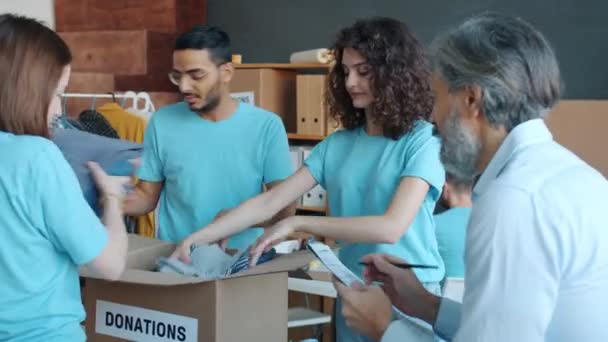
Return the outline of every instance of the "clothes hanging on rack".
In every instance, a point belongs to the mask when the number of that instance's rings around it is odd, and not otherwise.
[[[51,122],[51,127],[56,128],[67,129],[84,130],[82,126],[79,121],[72,118],[70,118],[64,115],[57,117]]]
[[[87,132],[102,136],[113,138],[119,138],[118,134],[112,127],[102,114],[95,111],[95,105],[97,97],[103,95],[99,94],[75,94],[79,97],[83,97],[88,95],[92,98],[92,102],[90,108],[81,112],[76,118],[70,116],[67,109],[67,101],[70,96],[64,93],[63,102],[63,112],[61,117],[59,118],[57,127],[66,128],[75,128]]]
[[[116,102],[109,102],[97,108],[97,111],[101,113],[108,121],[118,134],[120,138],[141,144],[143,141],[145,130],[147,124],[146,120],[138,116],[127,111]]]
[[[85,110],[80,113],[78,117],[78,121],[83,131],[111,138],[120,138],[117,132],[103,115],[95,110],[91,109],[89,110]]]

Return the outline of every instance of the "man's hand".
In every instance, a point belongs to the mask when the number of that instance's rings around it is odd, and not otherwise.
[[[87,165],[92,175],[94,182],[102,196],[111,197],[115,197],[117,200],[122,201],[126,194],[126,188],[131,185],[129,177],[117,176],[109,176],[101,167],[97,162],[89,162]]]
[[[158,204],[159,198],[164,185],[163,181],[155,182],[144,181],[137,178],[136,173],[142,162],[141,158],[128,160],[133,166],[133,171],[129,178],[135,187],[126,196],[123,201],[126,214],[133,216],[142,216],[154,211]]]
[[[392,263],[403,263],[403,260],[388,255],[372,254],[364,257],[362,261],[368,264],[363,273],[367,283],[376,282],[383,283],[382,288],[393,304],[403,312],[408,315],[422,319],[433,325],[436,318],[439,307],[440,299],[426,290],[411,270],[398,268]]]
[[[373,339],[379,341],[390,324],[392,317],[392,307],[389,299],[382,289],[376,286],[366,286],[359,283],[354,283],[351,289],[338,281],[334,280],[334,285],[341,298],[342,304],[342,313],[348,326]]]
[[[132,165],[133,169],[131,174],[130,175],[131,184],[136,185],[138,181],[138,179],[136,175],[137,171],[141,165],[142,161],[141,157],[139,157],[134,159],[130,159],[129,162]],[[132,202],[136,200],[136,195],[135,191],[130,191],[132,192],[127,193],[124,200],[125,204]]]

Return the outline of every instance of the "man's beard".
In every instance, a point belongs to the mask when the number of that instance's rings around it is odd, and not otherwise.
[[[217,108],[221,100],[220,87],[219,82],[211,88],[207,94],[206,100],[204,106],[197,108],[191,107],[191,110],[197,112],[201,114],[206,114],[212,111]]]
[[[476,138],[469,128],[465,126],[459,118],[460,116],[456,110],[452,110],[447,119],[441,137],[441,145],[440,158],[447,172],[456,178],[467,179],[471,179],[477,175],[476,165],[480,155],[481,149],[481,144],[478,138]]]

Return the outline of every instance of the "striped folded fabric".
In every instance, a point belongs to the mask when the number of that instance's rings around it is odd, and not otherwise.
[[[235,261],[229,269],[225,275],[230,275],[247,270],[249,268],[250,258],[250,254],[251,246],[250,246],[238,252],[235,256]],[[256,264],[257,265],[264,263],[273,259],[277,255],[276,251],[273,247],[272,249],[266,252],[262,253]]]

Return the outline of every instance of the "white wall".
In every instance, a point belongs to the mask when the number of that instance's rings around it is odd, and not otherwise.
[[[54,29],[55,28],[54,7],[54,0],[0,0],[0,13],[13,13],[35,18],[44,22],[50,27]]]

